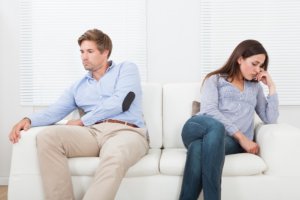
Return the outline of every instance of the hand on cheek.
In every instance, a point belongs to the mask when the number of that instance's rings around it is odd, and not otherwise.
[[[266,85],[267,85],[267,75],[265,71],[260,71],[262,72],[258,73],[257,77],[257,81],[261,81],[262,82]]]

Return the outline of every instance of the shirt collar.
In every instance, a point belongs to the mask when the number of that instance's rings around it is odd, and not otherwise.
[[[108,63],[109,63],[109,67],[107,68],[105,73],[106,73],[112,69],[114,66],[115,68],[115,63],[111,60],[109,60]],[[85,76],[87,79],[93,79],[92,74],[90,71],[88,72],[87,73]]]

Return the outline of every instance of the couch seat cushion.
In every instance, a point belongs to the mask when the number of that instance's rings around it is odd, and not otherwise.
[[[259,156],[247,153],[242,153],[240,154],[226,155],[223,171],[223,176],[246,176],[251,175],[262,174],[267,168],[265,163]],[[160,170],[162,174],[171,175],[181,175],[183,174],[186,157],[186,149],[181,148],[179,149],[163,149],[160,164]]]
[[[126,175],[126,177],[130,177],[145,176],[155,175],[159,174],[159,168],[158,168],[161,155],[161,150],[159,149],[150,149],[147,155],[146,155],[138,162],[129,169]],[[72,176],[93,176],[95,171],[97,167],[101,161],[101,158],[95,157],[81,157],[79,158],[72,158],[68,159],[70,171]]]

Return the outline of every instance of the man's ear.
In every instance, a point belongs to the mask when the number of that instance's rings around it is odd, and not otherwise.
[[[102,50],[104,51],[100,53],[104,55],[107,57],[108,57],[109,51],[110,50]]]

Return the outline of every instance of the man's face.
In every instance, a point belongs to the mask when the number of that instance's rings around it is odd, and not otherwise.
[[[100,52],[97,47],[96,42],[88,40],[84,40],[81,44],[80,46],[81,58],[85,69],[92,72],[98,70],[107,64],[107,60],[108,50],[104,50],[103,53]]]

